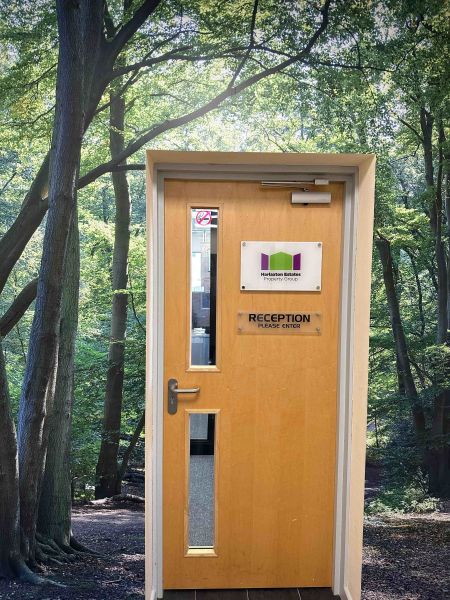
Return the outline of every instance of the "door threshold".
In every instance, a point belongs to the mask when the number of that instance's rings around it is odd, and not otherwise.
[[[256,589],[226,589],[178,590],[166,590],[164,593],[164,600],[340,600],[340,597],[333,594],[330,588],[273,588],[269,589],[260,588]]]

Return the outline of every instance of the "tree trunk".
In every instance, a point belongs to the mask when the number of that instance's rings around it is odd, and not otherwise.
[[[11,405],[4,356],[0,336],[0,437],[2,441],[0,445],[0,578],[17,576],[24,580],[34,583],[40,583],[42,580],[31,572],[23,560],[20,549],[19,468],[18,470],[17,441],[16,432],[11,410]]]
[[[14,564],[20,557],[19,512],[19,488],[16,433],[11,408],[4,356],[0,337],[0,435],[2,442],[0,446],[0,536],[2,542],[0,546],[0,577],[7,577],[14,574]]]
[[[429,455],[429,491],[433,496],[440,497],[450,497],[450,476],[449,453],[449,443],[447,437],[449,433],[448,428],[448,420],[447,415],[449,400],[448,395],[448,390],[444,390],[434,398],[433,409],[433,415]]]
[[[450,153],[445,155],[447,166],[446,181],[445,190],[446,188],[445,203],[446,212],[447,230],[447,239],[450,244],[450,177],[448,173],[448,169],[450,168]],[[447,252],[447,321],[448,325],[447,336],[447,345],[450,345],[450,250],[448,247]]]
[[[79,270],[79,238],[76,214],[71,226],[68,243],[64,287],[62,301],[59,341],[58,366],[55,391],[52,407],[46,422],[45,432],[51,441],[48,448],[40,498],[37,529],[40,535],[51,540],[64,550],[70,546],[71,534],[71,475],[70,471],[71,433],[73,398],[75,344],[78,320]]]
[[[113,297],[112,302],[111,333],[109,349],[108,367],[104,406],[104,414],[101,445],[96,471],[96,486],[95,497],[99,499],[121,494],[121,480],[119,476],[118,461],[123,393],[126,330],[128,301],[127,276],[130,230],[131,204],[126,171],[112,172],[116,208],[115,223],[115,234],[112,271],[112,285]],[[112,159],[124,150],[124,134],[125,100],[121,97],[114,97],[114,88],[111,92],[110,117],[110,149]]]
[[[59,0],[57,7],[59,46],[55,119],[50,164],[49,195],[49,207],[43,245],[43,252],[38,285],[36,304],[19,412],[18,440],[19,445],[20,501],[20,516],[22,539],[22,550],[26,559],[32,562],[34,558],[39,495],[46,460],[46,445],[43,433],[48,406],[52,399],[53,391],[51,385],[56,378],[57,358],[62,293],[67,242],[71,220],[75,218],[76,196],[76,184],[79,172],[81,145],[84,127],[84,90],[85,52],[93,52],[92,35],[99,44],[101,38],[103,5],[101,0],[93,0],[78,4]]]
[[[445,135],[442,122],[438,120],[438,154],[437,169],[435,174],[433,158],[433,129],[435,122],[434,116],[426,109],[422,107],[420,114],[425,173],[425,178],[430,198],[429,212],[430,216],[430,228],[433,235],[437,269],[437,324],[436,343],[440,345],[449,344],[449,320],[448,241],[447,247],[442,235],[444,187]],[[433,401],[433,409],[430,442],[428,452],[429,492],[436,496],[450,495],[450,468],[449,461],[450,455],[448,443],[446,437],[448,426],[448,415],[450,400],[450,390],[445,386],[449,371],[448,365],[436,364],[434,380],[438,391]]]
[[[392,255],[389,241],[383,238],[376,239],[376,245],[378,249],[383,270],[383,276],[389,312],[395,347],[397,363],[399,371],[399,380],[403,383],[406,395],[410,400],[412,404],[412,410],[416,434],[422,437],[425,432],[425,417],[423,409],[419,400],[408,354],[406,337],[404,332],[394,280]]]

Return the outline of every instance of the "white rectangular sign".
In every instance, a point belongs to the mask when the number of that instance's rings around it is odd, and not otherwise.
[[[322,242],[278,242],[256,241],[242,241],[241,246],[241,290],[290,291],[321,291],[322,250]]]

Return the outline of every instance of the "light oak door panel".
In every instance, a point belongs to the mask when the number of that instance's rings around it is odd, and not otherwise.
[[[167,414],[167,395],[164,400],[163,531],[163,584],[165,589],[214,588],[330,587],[333,549],[337,398],[343,192],[343,184],[333,183],[324,189],[332,191],[331,205],[293,206],[290,201],[291,189],[263,189],[258,182],[234,181],[165,180],[165,316],[164,355],[165,382],[174,376],[182,388],[200,386],[199,394],[180,398],[176,415]],[[190,330],[190,207],[219,208],[217,328],[217,368],[189,368]],[[323,245],[321,292],[246,292],[240,290],[240,253],[243,240],[286,241],[320,241]],[[214,552],[204,556],[187,555],[187,505],[189,445],[187,441],[187,421],[192,410],[216,413],[215,494],[216,526]],[[288,312],[315,311],[322,313],[321,335],[240,335],[237,330],[238,311]]]

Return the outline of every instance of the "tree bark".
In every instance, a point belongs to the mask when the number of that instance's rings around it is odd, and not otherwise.
[[[55,542],[61,549],[66,550],[71,546],[71,474],[70,470],[71,434],[74,380],[75,345],[78,320],[79,272],[79,235],[76,214],[72,221],[68,243],[64,287],[62,301],[59,341],[58,364],[55,391],[52,408],[46,421],[45,433],[52,442],[48,445],[45,468],[40,497],[37,529],[40,535]]]
[[[22,551],[26,559],[33,562],[35,553],[35,539],[40,489],[46,458],[46,444],[43,432],[47,411],[51,402],[56,371],[62,294],[67,243],[71,220],[75,218],[76,196],[76,184],[79,172],[81,145],[84,128],[84,81],[86,60],[95,60],[95,53],[87,58],[84,53],[88,51],[93,53],[101,40],[103,5],[102,0],[92,0],[78,4],[63,0],[58,0],[57,13],[59,37],[59,52],[56,97],[56,109],[50,165],[49,194],[49,207],[43,245],[43,252],[38,285],[35,313],[31,333],[27,364],[20,405],[18,425]]]
[[[96,486],[95,495],[96,499],[113,496],[121,493],[121,479],[119,475],[118,461],[123,393],[126,330],[128,301],[127,283],[131,209],[131,204],[126,171],[118,171],[111,174],[114,189],[116,210],[115,221],[115,233],[112,272],[112,302],[111,333],[109,349],[108,367],[104,405],[104,413],[101,444],[96,471]],[[116,96],[114,87],[111,91],[110,116],[110,150],[112,160],[124,149],[124,132],[125,102],[123,97]],[[115,84],[120,86],[120,78]]]

